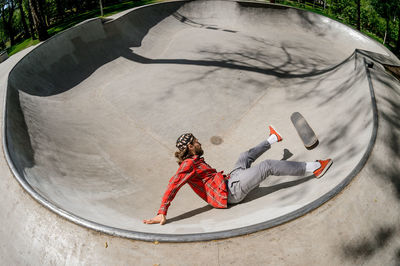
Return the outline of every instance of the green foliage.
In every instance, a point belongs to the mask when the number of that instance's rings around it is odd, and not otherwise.
[[[47,25],[47,31],[50,36],[60,32],[90,18],[96,17],[100,17],[99,0],[38,0],[42,1],[42,5]],[[10,46],[9,40],[9,35],[0,19],[0,50],[3,50],[6,45],[10,56],[11,55],[27,47],[38,43],[38,41],[30,39],[22,40],[24,30],[21,18],[20,8],[16,7],[13,14],[13,28],[16,34],[14,36],[17,42],[17,45]],[[159,0],[138,0],[132,1],[110,0],[103,0],[104,16],[109,16],[124,10],[146,4],[156,2]],[[28,16],[30,11],[29,0],[22,0],[22,3],[27,24],[29,24]],[[6,1],[13,1],[13,3],[18,4],[18,0],[0,0],[0,7],[6,7]],[[5,8],[5,12],[7,12],[7,8]]]
[[[70,14],[69,16],[58,23],[54,24],[53,27],[49,28],[48,31],[51,36],[73,26],[79,23],[91,18],[100,16],[100,11],[99,7],[94,9],[83,13],[77,14]],[[104,17],[110,16],[124,10],[139,6],[156,2],[155,0],[141,0],[139,1],[132,1],[121,3],[106,7],[104,7]]]
[[[382,43],[385,35],[386,27],[386,17],[389,17],[389,28],[387,34],[386,46],[390,49],[395,52],[396,43],[399,39],[400,4],[400,0],[361,0],[361,31],[365,34],[373,38]],[[293,6],[324,15],[353,27],[356,28],[357,24],[357,0],[327,0],[326,9],[321,6],[316,8],[312,8],[308,5],[301,5],[298,0],[278,0],[277,3]],[[398,47],[397,54],[400,55],[400,50]]]
[[[379,15],[383,18],[386,19],[390,19],[394,17],[396,12],[396,5],[400,4],[398,0],[370,0],[371,4]]]
[[[371,4],[369,0],[365,0],[361,2],[363,7],[361,10],[361,19],[362,29],[375,33],[376,35],[383,39],[386,25],[385,19],[381,17]]]
[[[400,0],[361,0],[361,28],[364,33],[369,35],[381,42],[385,36],[386,26],[386,19],[389,18],[389,26],[387,34],[387,40],[389,43],[389,48],[394,48],[399,37],[400,4]],[[99,0],[38,0],[42,5],[44,16],[47,26],[47,30],[50,36],[60,32],[77,24],[87,19],[100,16],[99,4]],[[326,0],[326,10],[322,0],[317,1],[311,0],[276,0],[277,3],[289,5],[308,10],[320,14],[324,15],[349,25],[355,28],[357,25],[357,0]],[[19,44],[9,48],[11,54],[20,49],[21,47],[30,45],[34,42],[30,39],[23,41],[23,37],[24,28],[21,20],[22,16],[18,7],[19,0],[0,0],[0,9],[7,15],[9,5],[6,3],[12,3],[16,6],[13,13],[12,28],[14,32],[14,37]],[[116,0],[103,0],[104,16],[109,16],[124,10],[138,6],[158,1],[160,0],[136,0],[132,1]],[[1,44],[7,43],[9,47],[9,32],[0,18],[0,49],[4,49]],[[26,24],[31,25],[28,16],[30,11],[29,0],[22,0],[23,10],[26,20]]]
[[[331,2],[329,6],[329,12],[333,15],[337,17],[344,22],[348,24],[355,25],[356,25],[357,15],[357,9],[356,2],[353,0],[331,0]]]
[[[7,49],[8,55],[10,56],[24,49],[33,45],[35,45],[39,43],[39,40],[33,40],[30,38],[28,39],[27,39],[18,44],[11,46]]]

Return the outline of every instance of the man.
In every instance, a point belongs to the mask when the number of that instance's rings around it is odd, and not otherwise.
[[[170,179],[167,189],[163,196],[161,205],[157,215],[152,219],[142,221],[146,224],[154,224],[159,223],[162,225],[166,223],[166,218],[167,210],[179,189],[186,183],[203,199],[212,206],[216,208],[227,208],[227,204],[235,204],[241,202],[251,190],[255,188],[270,175],[299,176],[303,176],[307,173],[313,173],[316,178],[321,178],[332,164],[332,159],[320,160],[313,162],[298,162],[278,160],[266,160],[252,167],[251,164],[261,155],[270,148],[272,144],[282,141],[281,135],[271,126],[269,126],[270,133],[268,139],[248,151],[241,153],[233,171],[228,175],[224,175],[223,172],[218,172],[207,164],[202,157],[203,151],[199,142],[191,133],[187,133],[180,136],[175,144],[178,149],[174,156],[178,159],[179,168],[175,175]]]

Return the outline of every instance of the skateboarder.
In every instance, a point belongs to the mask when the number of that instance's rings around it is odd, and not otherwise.
[[[322,177],[331,165],[332,159],[320,160],[313,162],[299,162],[276,160],[265,160],[256,165],[251,168],[252,163],[261,155],[270,148],[273,143],[282,141],[281,135],[271,126],[269,126],[270,133],[268,139],[248,151],[241,153],[233,171],[228,175],[224,175],[223,172],[218,172],[207,164],[202,157],[203,151],[199,142],[191,133],[187,133],[180,136],[175,144],[178,149],[174,156],[178,159],[179,167],[175,175],[171,178],[164,194],[160,208],[156,216],[152,219],[142,221],[146,224],[152,224],[159,223],[162,225],[166,223],[166,219],[167,211],[172,201],[180,188],[187,183],[194,191],[198,195],[213,207],[218,208],[227,208],[227,204],[235,204],[241,202],[251,190],[255,188],[270,175],[280,176],[278,175],[303,176],[307,173],[313,173],[317,179]]]

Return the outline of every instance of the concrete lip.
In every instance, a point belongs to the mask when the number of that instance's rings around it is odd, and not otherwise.
[[[5,153],[11,169],[22,186],[36,199],[55,212],[74,222],[108,234],[150,241],[193,241],[223,238],[250,233],[286,222],[313,210],[340,192],[362,168],[372,149],[376,134],[376,113],[373,92],[364,58],[379,59],[375,67],[384,59],[398,65],[398,60],[384,47],[346,26],[318,15],[287,7],[249,2],[217,1],[180,1],[162,3],[134,9],[103,22],[99,19],[90,20],[50,39],[33,50],[20,61],[9,74],[3,129]],[[266,138],[268,124],[273,124],[285,138],[259,159],[277,159],[307,161],[331,157],[335,162],[325,177],[318,180],[311,177],[270,177],[242,203],[223,210],[210,207],[184,185],[170,206],[167,225],[143,225],[142,220],[155,215],[169,179],[178,168],[173,156],[176,138],[183,132],[193,132],[203,145],[206,161],[218,170],[230,171],[240,153]],[[314,149],[306,150],[289,119],[292,112],[301,112],[318,135],[319,145]]]
[[[8,59],[8,55],[7,51],[0,51],[0,63],[1,63]]]

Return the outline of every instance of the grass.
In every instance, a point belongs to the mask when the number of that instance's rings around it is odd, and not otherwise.
[[[28,39],[27,39],[22,42],[12,46],[7,49],[7,52],[9,56],[12,56],[14,54],[18,53],[18,52],[23,50],[30,46],[35,45],[39,43],[39,39],[33,40],[30,38]]]
[[[71,27],[84,21],[91,18],[100,17],[100,9],[96,9],[80,14],[76,15],[72,15],[66,19],[61,23],[57,24],[52,27],[48,29],[48,32],[51,36]],[[142,0],[138,1],[132,1],[126,2],[103,8],[103,13],[104,13],[103,17],[107,17],[128,9],[148,4],[158,2],[160,2],[156,0]]]

